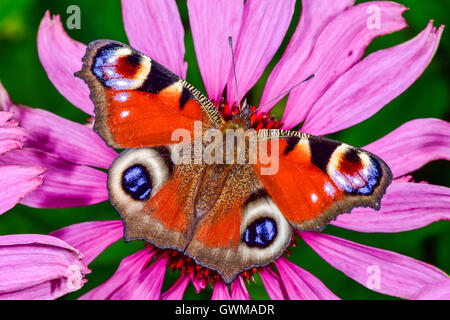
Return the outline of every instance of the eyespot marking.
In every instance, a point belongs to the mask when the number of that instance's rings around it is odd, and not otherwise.
[[[336,149],[331,158],[327,167],[327,172],[338,188],[348,193],[353,194],[369,195],[373,193],[375,189],[380,183],[382,176],[382,171],[378,160],[362,150],[356,150],[345,145],[341,145]]]
[[[246,244],[250,247],[254,247],[265,248],[269,246],[273,242],[276,237],[278,232],[276,223],[273,219],[269,218],[259,218],[250,224],[245,231],[243,239]]]
[[[133,199],[138,200],[144,200],[148,198],[151,192],[152,188],[152,184],[149,173],[145,167],[139,164],[135,164],[126,169],[123,173],[122,180],[122,187],[124,191],[130,195]]]
[[[372,194],[376,186],[378,186],[380,181],[381,181],[381,169],[379,164],[377,160],[375,159],[371,159],[371,160],[366,166],[365,171],[361,172],[361,176],[366,180],[366,182],[364,186],[357,189],[357,193],[360,194],[367,195]]]
[[[110,44],[99,48],[93,59],[93,62],[91,67],[92,71],[100,82],[105,86],[118,90],[129,90],[136,89],[142,85],[151,68],[151,62],[150,58],[145,57],[136,52],[132,51],[130,48],[124,47],[118,44]]]

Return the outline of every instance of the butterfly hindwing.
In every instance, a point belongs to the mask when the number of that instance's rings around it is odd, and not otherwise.
[[[260,139],[265,140],[274,140],[279,160],[279,166],[276,174],[263,175],[260,170],[265,166],[260,163],[256,164],[256,171],[260,180],[283,214],[293,227],[298,230],[321,230],[339,214],[347,212],[356,207],[367,206],[378,210],[381,199],[392,179],[391,171],[381,159],[368,152],[337,141],[286,130],[262,130],[258,132]],[[268,143],[269,152],[272,144]]]
[[[125,239],[130,240],[143,239],[161,248],[170,248],[183,252],[194,259],[200,265],[217,270],[228,284],[242,271],[254,267],[268,264],[281,255],[290,242],[292,234],[292,228],[258,179],[253,167],[246,165],[226,166],[228,165],[176,164],[172,161],[171,154],[175,148],[170,146],[130,149],[122,153],[112,164],[108,178],[108,187],[111,203],[116,207],[125,223]]]
[[[131,148],[171,144],[179,141],[172,141],[172,133],[177,129],[185,129],[193,133],[195,121],[202,121],[205,127],[216,127],[224,121],[213,104],[196,89],[188,83],[152,59],[124,44],[109,40],[99,40],[90,43],[83,59],[83,68],[76,75],[86,81],[91,91],[91,98],[95,105],[95,129],[110,146],[117,148]]]
[[[183,251],[190,238],[194,222],[194,217],[192,209],[196,190],[204,169],[204,165],[175,165],[171,157],[172,145],[167,146],[131,149],[121,153],[114,161],[109,171],[108,182],[109,197],[112,204],[116,207],[125,223],[125,239],[130,240],[143,239],[161,248],[171,248]]]
[[[228,284],[242,271],[255,267],[267,265],[282,254],[291,241],[292,228],[264,189],[251,166],[237,165],[232,168],[228,174],[217,201],[204,217],[198,219],[197,226],[185,253],[195,259],[198,264],[207,266],[219,272]]]

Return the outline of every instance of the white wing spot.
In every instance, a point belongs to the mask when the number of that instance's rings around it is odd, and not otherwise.
[[[324,185],[324,189],[327,194],[333,197],[335,193],[335,190],[333,186],[328,182]]]

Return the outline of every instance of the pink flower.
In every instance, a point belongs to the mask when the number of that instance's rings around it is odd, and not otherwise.
[[[301,20],[285,52],[269,78],[260,103],[265,104],[313,72],[319,75],[290,93],[283,118],[284,128],[291,128],[304,121],[301,131],[317,135],[332,133],[354,125],[368,118],[405,90],[419,77],[431,60],[439,42],[444,27],[436,29],[431,22],[419,35],[405,43],[373,53],[362,59],[366,46],[377,36],[393,32],[406,27],[402,14],[407,8],[392,2],[372,2],[355,5],[349,0],[303,0]],[[228,104],[237,102],[227,39],[230,34],[235,41],[237,82],[240,96],[244,96],[257,81],[281,44],[292,17],[295,1],[260,1],[252,0],[202,1],[188,0],[191,27],[199,66],[208,96],[217,102],[227,87],[226,97]],[[95,168],[107,169],[117,153],[106,146],[101,138],[87,127],[59,117],[46,111],[11,105],[9,109],[30,134],[23,151],[11,152],[0,158],[0,164],[24,163],[48,168],[43,186],[21,201],[28,206],[51,208],[89,205],[107,200],[106,173]],[[418,119],[409,122],[364,148],[381,157],[390,167],[396,179],[388,189],[378,212],[363,208],[354,209],[350,215],[341,215],[333,224],[340,227],[361,232],[398,232],[420,228],[438,220],[450,219],[450,189],[441,186],[414,183],[404,176],[430,161],[450,158],[450,124],[439,119]],[[437,268],[400,254],[359,244],[323,233],[302,231],[298,236],[331,265],[359,283],[381,293],[404,298],[448,298],[448,276]],[[123,259],[114,275],[106,282],[84,295],[82,299],[181,299],[190,281],[198,292],[207,286],[205,273],[193,273],[190,264],[182,260],[183,271],[177,281],[165,292],[161,293],[166,268],[174,263],[172,256],[152,247],[147,247]],[[125,29],[131,45],[159,62],[182,77],[186,75],[187,65],[184,59],[184,32],[175,0],[124,1],[122,5]],[[73,77],[73,73],[80,70],[86,46],[69,38],[64,31],[58,16],[52,18],[47,11],[40,25],[38,36],[39,57],[52,83],[74,105],[92,116],[94,107],[89,97],[89,90],[81,80]],[[269,297],[273,299],[339,299],[318,278],[282,256],[272,266],[258,269]],[[88,265],[107,247],[123,237],[122,220],[87,222],[66,227],[52,233],[83,253],[83,262]],[[215,281],[212,299],[250,299],[243,277],[238,277],[229,287],[220,279]],[[380,28],[369,28],[367,24],[367,10],[370,5],[378,6],[382,18]],[[373,269],[380,274],[380,282],[371,283],[368,271]],[[264,106],[261,111],[269,111],[274,102]]]
[[[0,299],[54,299],[66,294],[77,290],[82,287],[86,281],[83,276],[91,272],[81,261],[82,256],[80,252],[58,238],[44,235],[21,234],[17,235],[0,236]]]
[[[81,288],[86,281],[83,276],[90,272],[81,261],[81,253],[58,238],[44,235],[23,234],[25,235],[14,235],[0,236],[0,299],[54,299]],[[0,215],[14,206],[28,194],[43,184],[43,174],[46,170],[40,166],[28,166],[18,161],[18,165],[0,165],[0,185],[2,189],[0,196]],[[16,120],[12,120],[13,112],[1,111],[10,109],[12,104],[0,83],[0,154],[17,150],[19,154],[27,137],[26,131],[20,127]]]
[[[417,294],[413,297],[413,299],[422,300],[449,300],[450,294],[450,279],[446,279],[436,284],[430,285],[424,288]]]
[[[0,194],[0,215],[12,208],[29,193],[39,187],[43,181],[42,175],[45,169],[37,166],[26,166],[21,163],[16,165],[0,165],[0,186],[2,186],[2,191]],[[0,83],[0,155],[13,150],[17,150],[22,148],[23,144],[27,137],[27,132],[19,125],[17,121],[12,119],[14,114],[11,112],[1,111],[9,109],[11,103],[6,93]]]

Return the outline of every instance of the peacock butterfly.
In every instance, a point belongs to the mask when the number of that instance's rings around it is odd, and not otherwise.
[[[196,263],[217,271],[228,284],[244,270],[269,264],[281,255],[289,244],[294,230],[321,230],[338,215],[360,206],[368,206],[378,210],[383,194],[393,178],[390,169],[382,160],[370,153],[339,142],[294,131],[263,128],[251,130],[252,109],[245,104],[237,114],[225,119],[212,102],[191,85],[152,59],[124,44],[108,40],[90,42],[83,60],[83,68],[75,74],[88,84],[95,107],[95,130],[110,147],[127,149],[116,158],[109,169],[108,186],[110,201],[117,209],[124,222],[126,240],[142,239],[158,247],[175,249],[194,259]],[[180,141],[172,139],[176,130],[194,134],[199,131],[202,135],[212,130],[217,134],[213,144],[232,151],[231,162],[212,162],[198,161],[193,154],[202,154],[211,146],[203,140],[183,141],[195,151],[183,156],[190,161],[176,161],[180,156]],[[271,141],[265,146],[267,155],[276,155],[277,167],[273,174],[263,174],[268,165],[259,152],[253,162],[249,161],[250,140],[260,143]],[[232,129],[247,133],[240,148],[231,146],[220,134]],[[244,162],[237,161],[240,151],[244,151]]]

